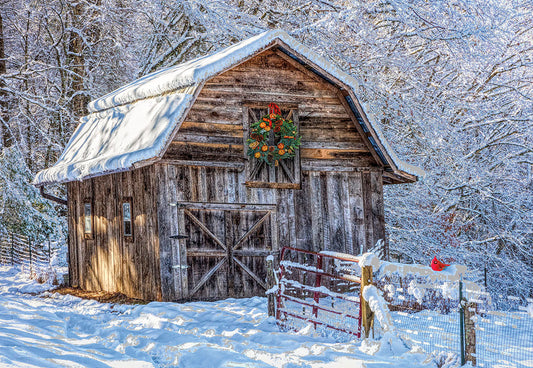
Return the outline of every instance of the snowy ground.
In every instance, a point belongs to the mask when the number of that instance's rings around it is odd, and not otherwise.
[[[10,267],[0,266],[0,367],[7,367],[159,367],[168,366],[191,367],[380,367],[436,367],[435,363],[422,354],[410,351],[392,353],[386,344],[370,341],[366,343],[340,343],[310,334],[280,333],[274,321],[266,316],[266,298],[230,299],[212,303],[200,302],[183,304],[155,302],[137,306],[104,304],[45,291],[48,286],[36,284]],[[41,292],[40,296],[31,294]]]

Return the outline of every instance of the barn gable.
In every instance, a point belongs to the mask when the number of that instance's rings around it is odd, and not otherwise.
[[[302,147],[302,164],[312,164],[313,158],[322,155],[334,159],[341,155],[345,163],[354,154],[360,156],[369,155],[369,165],[378,165],[384,168],[384,181],[390,183],[415,181],[417,177],[423,175],[423,171],[400,160],[389,146],[369,113],[370,109],[360,105],[355,95],[358,85],[355,79],[292,38],[284,32],[278,30],[263,33],[213,54],[150,74],[92,102],[89,106],[91,114],[83,118],[61,157],[54,166],[37,174],[34,180],[35,186],[56,182],[68,182],[144,166],[173,155],[173,159],[190,156],[193,149],[188,145],[188,155],[180,146],[180,142],[187,142],[184,138],[196,129],[202,130],[216,141],[216,133],[210,132],[214,127],[194,126],[194,110],[202,107],[202,99],[208,98],[209,93],[217,93],[215,84],[234,73],[231,68],[245,68],[248,60],[252,63],[255,56],[270,58],[270,62],[290,65],[284,72],[304,76],[302,86],[293,87],[307,93],[313,90],[312,83],[326,83],[337,98],[328,116],[333,120],[331,126],[347,134],[336,136],[336,152],[327,151],[314,145],[312,135],[319,131],[328,134],[322,127],[312,127],[312,113],[302,126],[307,146]],[[290,102],[278,91],[277,97],[272,95],[271,100],[291,107]],[[231,145],[235,155],[240,155],[244,160],[242,138],[239,147],[237,143]],[[246,82],[261,85],[268,82],[268,78],[257,77]],[[223,110],[242,109],[242,106],[232,106],[225,102]],[[217,129],[234,129],[220,125]],[[313,99],[321,96],[310,96],[310,105]],[[219,156],[220,148],[213,153]],[[203,142],[194,142],[200,147]]]
[[[247,127],[266,113],[268,104],[274,102],[279,105],[285,114],[291,114],[292,120],[297,120],[302,140],[298,160],[302,170],[344,171],[357,168],[358,170],[380,167],[379,158],[369,141],[357,129],[337,87],[313,73],[301,68],[299,64],[276,47],[264,51],[243,63],[208,80],[204,85],[188,114],[163,157],[163,161],[179,164],[191,164],[191,160],[198,166],[212,166],[244,168],[252,162],[247,159],[247,146],[243,144],[249,136]],[[291,181],[283,175],[278,175],[271,180],[277,183]],[[268,181],[268,174],[264,174],[262,179]]]

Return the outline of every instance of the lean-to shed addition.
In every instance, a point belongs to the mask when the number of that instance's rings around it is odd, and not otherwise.
[[[50,183],[67,183],[68,195],[70,283],[87,290],[119,291],[131,297],[153,300],[204,300],[265,294],[265,257],[286,245],[312,250],[329,250],[357,254],[384,238],[383,184],[414,182],[422,171],[398,159],[356,97],[357,84],[354,79],[282,31],[271,31],[256,36],[213,54],[150,74],[90,103],[90,115],[83,118],[61,157],[54,166],[37,174],[34,183],[40,187]],[[302,138],[296,156],[278,165],[261,165],[247,154],[250,124],[263,117],[271,101],[279,105],[282,115],[295,123]]]

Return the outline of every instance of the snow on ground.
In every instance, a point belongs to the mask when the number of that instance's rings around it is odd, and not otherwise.
[[[415,350],[396,356],[386,349],[375,348],[379,341],[340,343],[328,338],[306,334],[280,332],[272,318],[266,316],[266,298],[230,299],[214,302],[196,302],[183,304],[155,302],[144,305],[112,305],[49,292],[50,285],[40,285],[28,279],[12,267],[0,266],[0,367],[163,367],[168,366],[191,367],[332,367],[407,367],[412,368],[437,366],[429,358]]]

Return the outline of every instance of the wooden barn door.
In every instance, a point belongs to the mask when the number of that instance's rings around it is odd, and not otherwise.
[[[186,300],[213,300],[234,297],[238,298],[265,295],[266,287],[266,257],[277,252],[278,248],[273,229],[275,222],[275,205],[258,205],[214,203],[180,202],[178,208],[179,231],[182,236],[180,243],[185,252],[186,265],[181,267],[183,275],[181,286],[184,290],[180,293]]]

